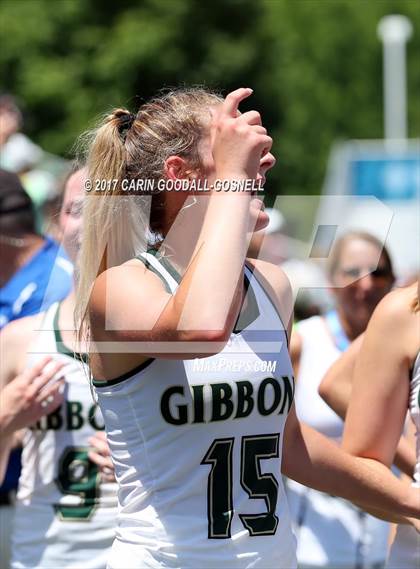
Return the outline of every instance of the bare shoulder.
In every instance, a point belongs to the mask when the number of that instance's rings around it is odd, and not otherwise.
[[[376,327],[387,326],[391,326],[394,331],[399,332],[417,321],[418,317],[411,307],[416,297],[417,289],[416,285],[403,288],[396,289],[385,296],[378,305],[375,310],[372,318],[372,322]]]
[[[260,281],[265,290],[270,297],[279,312],[285,327],[289,327],[293,319],[293,295],[289,280],[284,271],[278,266],[263,260],[247,259],[247,264],[253,268],[256,276]]]
[[[284,271],[278,266],[263,260],[247,258],[247,265],[252,266],[258,277],[258,273],[270,285],[273,290],[275,290],[277,295],[281,296],[291,294],[291,288],[289,280]]]
[[[88,308],[93,330],[99,331],[107,329],[107,331],[120,330],[122,325],[127,329],[137,329],[139,323],[138,318],[142,316],[146,317],[151,308],[160,297],[160,293],[165,293],[165,287],[161,279],[150,270],[149,271],[141,261],[131,260],[121,265],[107,269],[97,277],[93,286]]]
[[[162,281],[152,271],[147,269],[142,262],[131,260],[121,265],[110,268],[101,273],[96,279],[94,283],[90,300],[90,309],[97,314],[104,310],[106,297],[112,298],[112,303],[110,303],[108,308],[112,309],[112,307],[120,308],[120,302],[124,305],[139,301],[143,298],[147,298],[147,293],[150,287],[156,286],[163,289]]]
[[[403,351],[410,358],[417,353],[420,347],[420,313],[414,311],[412,306],[417,294],[417,285],[394,290],[383,298],[376,308],[369,324],[366,335],[367,338],[372,339],[376,338],[381,342],[383,346],[388,346],[391,350],[393,346],[403,346]]]
[[[3,384],[11,380],[14,376],[21,372],[25,364],[27,350],[40,328],[45,312],[34,315],[18,319],[7,324],[0,333],[0,353],[2,362],[1,369],[1,376]]]

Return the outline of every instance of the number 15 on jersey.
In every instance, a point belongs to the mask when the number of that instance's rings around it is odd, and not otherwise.
[[[239,514],[240,520],[251,536],[275,535],[278,523],[278,518],[275,514],[277,502],[279,485],[274,475],[270,473],[261,474],[260,459],[279,458],[279,433],[275,434],[247,436],[242,437],[241,444],[240,483],[250,499],[264,499],[267,511],[257,514]],[[232,470],[232,457],[235,440],[233,437],[214,440],[201,462],[202,465],[210,465],[211,469],[208,477],[207,494],[208,538],[213,539],[223,539],[231,537],[231,527],[234,511],[232,492],[233,487]]]

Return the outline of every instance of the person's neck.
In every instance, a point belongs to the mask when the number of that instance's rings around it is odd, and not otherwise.
[[[31,234],[20,234],[7,239],[7,236],[0,240],[0,257],[2,262],[0,264],[0,286],[4,286],[17,271],[25,265],[28,261],[45,243],[45,239],[41,235]]]
[[[356,339],[364,330],[364,327],[358,322],[352,322],[350,318],[345,314],[338,306],[337,311],[338,318],[344,332],[349,340],[352,341]]]

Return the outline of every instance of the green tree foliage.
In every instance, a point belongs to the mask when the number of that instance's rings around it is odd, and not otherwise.
[[[12,92],[23,103],[27,118],[25,129],[34,140],[50,152],[68,155],[77,136],[95,123],[97,116],[114,106],[127,106],[133,110],[161,87],[202,83],[224,92],[239,86],[252,86],[256,93],[243,108],[259,108],[275,139],[275,150],[279,165],[273,173],[268,189],[288,193],[319,193],[329,150],[336,138],[373,138],[382,136],[382,47],[376,35],[377,22],[384,14],[403,13],[412,19],[415,34],[408,47],[409,109],[409,136],[419,136],[420,110],[414,94],[420,92],[420,71],[418,61],[420,38],[420,11],[416,0],[215,0],[209,3],[191,0],[1,0],[0,5],[0,73],[3,91]]]
[[[331,144],[338,139],[358,138],[362,139],[383,138],[383,130],[382,45],[377,36],[377,24],[384,15],[396,13],[407,15],[413,22],[414,34],[408,45],[408,112],[409,136],[418,138],[420,130],[420,106],[417,99],[420,88],[420,4],[411,0],[320,0],[274,1],[266,2],[268,24],[272,41],[269,51],[270,59],[272,98],[278,106],[279,118],[273,131],[278,157],[282,166],[279,170],[288,193],[295,194],[318,193],[321,188]]]

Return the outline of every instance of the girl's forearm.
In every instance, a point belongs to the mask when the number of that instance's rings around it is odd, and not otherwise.
[[[355,457],[348,454],[335,444],[319,433],[305,425],[300,425],[293,429],[291,440],[287,441],[287,449],[284,454],[284,466],[283,471],[285,475],[305,485],[320,491],[339,496],[358,504],[362,503],[367,508],[373,508],[384,513],[389,512],[388,520],[395,516],[420,518],[420,499],[416,499],[415,489],[408,487],[394,476],[386,466],[372,459]]]
[[[178,306],[183,307],[178,328],[188,330],[195,329],[222,330],[227,325],[233,327],[237,316],[235,307],[232,311],[232,304],[238,290],[242,291],[242,287],[238,288],[242,274],[249,237],[247,233],[249,221],[250,196],[239,193],[228,192],[224,194],[215,194],[211,196],[200,237],[190,265],[176,294],[179,298]],[[237,303],[239,308],[239,298]]]
[[[371,515],[379,519],[389,522],[397,524],[412,525],[415,518],[411,518],[407,516],[403,516],[392,513],[388,511],[378,510],[380,509],[370,507],[362,503],[352,502],[357,506]]]

